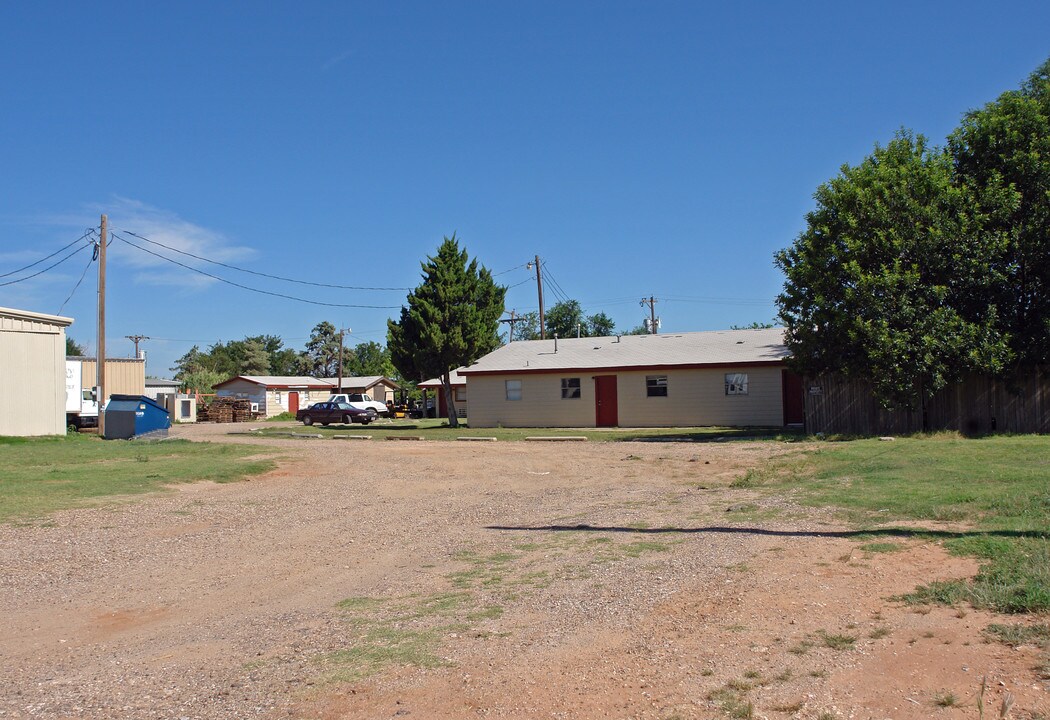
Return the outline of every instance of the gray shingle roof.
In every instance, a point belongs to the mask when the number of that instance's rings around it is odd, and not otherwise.
[[[530,372],[577,369],[630,368],[776,363],[782,362],[790,355],[783,341],[783,328],[737,330],[602,337],[558,339],[555,353],[555,340],[515,341],[496,350],[460,371],[468,377],[473,373]]]

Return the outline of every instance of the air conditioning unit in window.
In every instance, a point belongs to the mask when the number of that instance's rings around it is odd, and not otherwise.
[[[255,402],[251,402],[253,403],[250,403],[250,411],[253,413],[258,413],[259,411],[259,403]]]

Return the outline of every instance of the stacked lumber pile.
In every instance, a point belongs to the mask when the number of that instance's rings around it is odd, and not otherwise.
[[[209,404],[202,403],[198,405],[198,422],[213,422],[218,423],[247,422],[254,419],[249,400],[231,397],[216,397]]]

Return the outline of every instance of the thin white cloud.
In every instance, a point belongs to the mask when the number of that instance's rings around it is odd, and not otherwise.
[[[355,52],[351,49],[348,49],[330,58],[323,63],[321,67],[321,71],[326,71],[350,57]]]

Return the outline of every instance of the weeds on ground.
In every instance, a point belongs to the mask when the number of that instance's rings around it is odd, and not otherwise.
[[[826,647],[836,650],[845,650],[852,649],[856,640],[855,636],[843,634],[830,634],[825,631],[820,631],[817,633]]]

